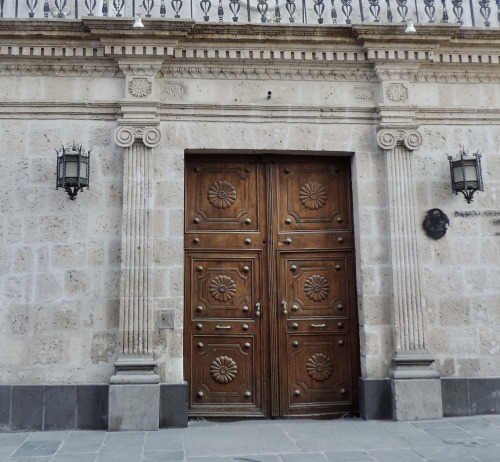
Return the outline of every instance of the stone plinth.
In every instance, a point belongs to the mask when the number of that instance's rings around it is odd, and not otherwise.
[[[108,429],[117,431],[121,430],[130,431],[150,431],[159,429],[160,389],[160,384],[125,384],[121,385],[110,385],[109,392],[109,412]]]
[[[398,421],[428,420],[437,419],[442,419],[443,415],[441,392],[441,383],[440,379],[394,379],[392,383],[393,407],[393,418]]]

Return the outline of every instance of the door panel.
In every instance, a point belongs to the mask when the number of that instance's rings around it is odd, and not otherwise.
[[[259,233],[262,227],[260,210],[261,204],[259,199],[262,186],[259,174],[259,165],[253,159],[248,162],[210,162],[200,159],[189,166],[186,172],[186,177],[189,187],[186,191],[188,208],[186,212],[186,231],[198,233],[202,231],[213,231],[224,232],[237,231],[246,233],[253,232]],[[212,239],[217,240],[217,236],[213,235]]]
[[[255,413],[262,415],[261,408],[261,396],[258,381],[253,371],[259,368],[258,359],[259,355],[254,336],[250,335],[237,335],[233,336],[223,335],[218,336],[210,335],[194,335],[192,345],[191,356],[197,365],[189,385],[193,403],[197,414],[213,413],[216,408],[219,413],[240,412],[247,414]]]
[[[216,254],[209,252],[188,252],[187,257],[191,275],[189,301],[191,308],[191,319],[237,319],[244,318],[253,323],[254,309],[258,301],[257,294],[254,288],[258,287],[260,282],[260,254],[247,252],[243,255],[232,252],[220,252]]]
[[[339,413],[342,409],[349,413],[352,403],[352,382],[349,361],[349,342],[347,333],[325,334],[306,333],[304,334],[289,334],[288,339],[288,348],[286,361],[288,380],[287,394],[283,395],[284,401],[284,416]]]
[[[279,174],[279,232],[288,234],[295,232],[315,231],[324,234],[331,232],[352,231],[352,223],[348,190],[349,186],[349,178],[346,174],[346,163],[343,159],[339,161],[318,162],[309,162],[285,161],[280,163]]]
[[[359,368],[354,278],[354,248],[350,188],[349,158],[309,158],[261,156],[245,157],[189,156],[186,165],[185,244],[185,373],[190,392],[189,400],[190,414],[204,416],[276,416],[333,415],[357,411],[357,379]]]

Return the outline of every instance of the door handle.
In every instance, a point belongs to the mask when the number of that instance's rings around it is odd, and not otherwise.
[[[287,303],[285,299],[282,299],[281,304],[281,311],[283,315],[286,315],[288,313],[287,308]]]
[[[261,303],[256,303],[255,308],[255,317],[260,318],[262,314]]]

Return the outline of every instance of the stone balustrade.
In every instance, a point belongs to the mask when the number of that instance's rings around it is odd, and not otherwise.
[[[415,0],[411,2],[407,0],[361,0],[357,3],[350,0],[173,0],[6,0],[0,0],[0,17],[16,18],[77,19],[87,16],[132,17],[138,14],[143,18],[187,19],[211,22],[261,23],[345,24],[374,23],[398,23],[412,21],[418,25],[437,23],[457,23],[469,27],[500,27],[500,0],[473,0],[466,2],[459,0]]]

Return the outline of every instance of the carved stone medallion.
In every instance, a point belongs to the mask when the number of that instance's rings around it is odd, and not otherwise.
[[[137,78],[132,80],[129,84],[129,90],[132,95],[140,98],[145,97],[151,94],[152,90],[152,84],[145,78]]]
[[[389,84],[386,90],[386,94],[388,99],[394,102],[402,103],[408,101],[408,90],[406,86],[400,83]]]
[[[211,364],[211,368],[210,370],[212,378],[216,381],[222,384],[226,384],[231,382],[235,378],[237,374],[237,365],[233,359],[227,356],[220,356],[214,360]]]

